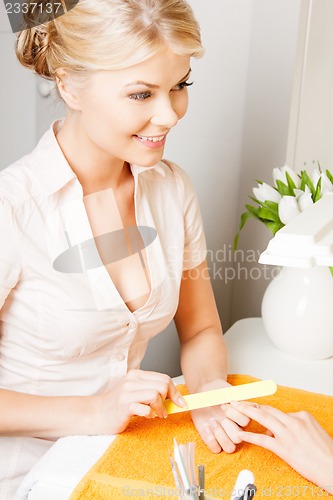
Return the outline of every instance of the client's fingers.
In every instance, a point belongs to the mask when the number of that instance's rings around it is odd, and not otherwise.
[[[239,426],[244,427],[248,425],[250,421],[250,418],[242,413],[241,413],[234,407],[229,404],[224,404],[220,406],[222,410],[229,419],[232,420],[238,424]]]
[[[242,440],[239,435],[240,427],[233,421],[228,418],[224,418],[221,422],[221,426],[232,441],[232,442],[236,444],[241,443]]]
[[[288,425],[288,416],[281,411],[275,408],[265,405],[261,406],[257,405],[255,407],[253,403],[234,401],[230,403],[235,409],[256,421],[268,429],[275,435],[279,433],[283,433]]]
[[[204,428],[205,432],[203,438],[207,445],[214,453],[218,453],[222,450],[228,453],[232,453],[235,451],[236,447],[219,422],[213,417],[209,422],[205,423]]]
[[[239,436],[241,440],[267,449],[275,453],[277,453],[278,444],[274,437],[269,436],[266,434],[262,434],[249,432],[241,430],[239,432]]]

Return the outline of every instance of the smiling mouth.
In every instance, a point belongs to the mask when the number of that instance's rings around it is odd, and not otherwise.
[[[147,141],[155,143],[157,142],[161,142],[165,139],[166,135],[164,135],[153,137],[147,136],[135,135],[141,140],[147,142]]]

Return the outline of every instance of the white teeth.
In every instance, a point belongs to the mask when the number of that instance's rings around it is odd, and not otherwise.
[[[165,137],[166,136],[152,137],[146,137],[138,135],[136,136],[138,137],[144,141],[158,142],[162,141]]]

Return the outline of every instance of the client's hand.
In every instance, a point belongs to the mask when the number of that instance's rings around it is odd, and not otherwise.
[[[163,403],[166,398],[171,399],[176,405],[186,407],[186,403],[177,389],[169,376],[160,373],[140,370],[131,370],[127,374],[114,388],[106,393],[95,396],[96,401],[96,405],[94,413],[93,431],[99,433],[115,434],[123,431],[127,426],[132,416],[140,416],[148,418],[153,418],[156,416],[163,418],[167,418],[167,413]]]
[[[278,409],[268,406],[261,406],[246,402],[231,402],[230,409],[226,408],[226,415],[232,416],[232,411],[236,411],[258,422],[268,429],[264,435],[240,430],[238,434],[240,440],[258,445],[273,452],[290,465],[300,474],[320,487],[333,494],[333,439],[319,424],[312,415],[304,411],[286,414]]]
[[[222,450],[228,453],[233,453],[236,449],[236,444],[241,442],[239,435],[240,429],[249,423],[250,419],[246,416],[233,408],[230,408],[227,416],[224,410],[230,405],[217,406],[195,410],[191,411],[192,420],[203,440],[210,450],[214,453],[220,453]],[[228,387],[230,384],[223,380],[218,380],[213,382],[205,384],[200,388],[200,392]]]

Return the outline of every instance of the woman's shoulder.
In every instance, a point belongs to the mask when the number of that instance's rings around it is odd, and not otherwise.
[[[35,195],[36,192],[40,190],[39,186],[41,173],[41,169],[44,170],[50,161],[50,148],[46,147],[45,143],[45,139],[49,132],[42,137],[32,151],[12,163],[0,171],[0,200],[6,200],[13,206],[20,205]]]
[[[166,159],[163,159],[159,164],[159,165],[163,164],[164,168],[173,178],[177,184],[179,190],[182,197],[190,195],[194,193],[195,189],[190,176],[184,169],[177,164]]]
[[[31,153],[24,156],[0,171],[0,201],[5,204],[9,204],[14,207],[19,204],[22,204],[27,198],[31,196],[32,190],[32,177],[29,169]]]
[[[167,159],[163,159],[158,165],[166,172],[166,176],[170,176],[172,177],[178,182],[183,184],[192,185],[190,177],[188,173],[181,167],[176,163]]]

